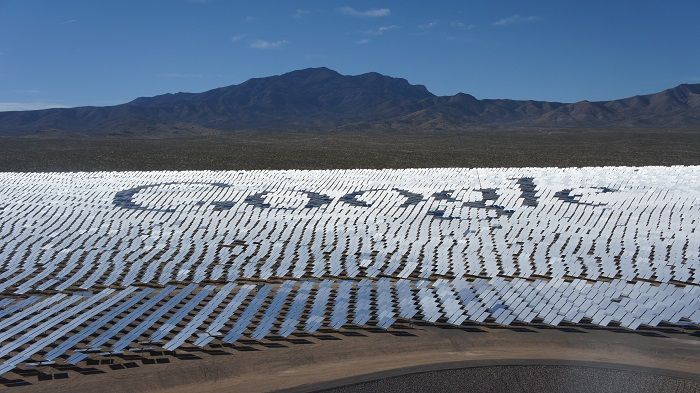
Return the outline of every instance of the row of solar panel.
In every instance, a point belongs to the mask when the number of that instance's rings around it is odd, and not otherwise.
[[[655,326],[662,322],[697,326],[700,322],[700,286],[657,285],[640,282],[633,284],[622,281],[592,283],[585,281],[502,279],[415,281],[383,278],[376,281],[362,280],[285,281],[280,284],[239,285],[230,283],[221,287],[190,285],[180,288],[170,285],[160,289],[129,287],[121,290],[105,289],[96,293],[58,294],[46,297],[35,295],[20,299],[0,299],[0,375],[11,370],[17,365],[28,360],[52,362],[70,352],[68,363],[80,362],[93,352],[119,352],[143,345],[156,345],[172,351],[188,342],[203,347],[216,339],[230,344],[245,336],[258,341],[273,333],[285,337],[299,330],[312,333],[323,327],[338,329],[347,324],[366,325],[369,321],[385,330],[399,318],[460,325],[467,321],[482,322],[489,318],[506,325],[519,321],[528,323],[539,317],[546,324],[557,325],[563,321],[578,323],[587,318],[593,324],[605,326],[614,321],[632,330],[642,325]]]
[[[14,289],[18,294],[34,290],[65,290],[73,286],[89,288],[96,284],[126,286],[137,283],[216,280],[234,281],[237,277],[256,278],[318,276],[363,276],[396,275],[400,277],[460,276],[531,276],[640,279],[661,282],[699,283],[700,240],[695,231],[698,216],[697,185],[684,180],[695,168],[505,169],[484,170],[486,177],[498,177],[494,184],[517,183],[519,189],[510,192],[463,189],[475,181],[475,170],[436,170],[443,175],[438,182],[425,171],[267,172],[205,172],[194,182],[192,173],[136,173],[124,178],[121,174],[75,174],[75,183],[60,182],[66,175],[54,174],[57,183],[50,183],[51,176],[6,174],[1,194],[13,202],[0,212],[0,290]],[[197,203],[189,210],[170,212],[171,203],[220,197],[223,182],[239,178],[247,187],[284,187],[321,184],[327,194],[352,193],[352,187],[378,189],[353,197],[357,203],[371,206],[365,210],[323,208],[297,211],[257,208],[248,204],[229,208],[223,217],[221,209],[207,209]],[[584,185],[598,185],[608,204],[601,208],[577,197],[578,204],[545,203],[548,181],[555,190],[577,180]],[[433,204],[417,209],[414,195],[387,186],[388,179],[402,186],[453,186],[456,191],[433,195]],[[161,206],[156,212],[115,207],[111,198],[123,186],[137,191],[135,202]],[[492,198],[499,192],[508,197],[504,203],[527,195],[526,207],[505,219]],[[438,206],[474,193],[482,195],[482,202],[464,202],[451,209]],[[236,240],[245,245],[241,251],[219,246]],[[281,195],[266,194],[258,204],[280,201]],[[159,182],[163,187],[131,186],[135,182]],[[246,187],[227,187],[244,199]],[[278,194],[296,196],[299,192],[286,190]],[[387,209],[392,211],[389,217],[379,214]],[[411,199],[410,208],[399,208]],[[365,202],[359,197],[380,199]]]

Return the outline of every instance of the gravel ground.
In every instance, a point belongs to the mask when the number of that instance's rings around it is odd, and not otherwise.
[[[325,390],[322,392],[335,393],[408,392],[468,392],[472,393],[489,392],[499,392],[518,393],[522,392],[593,393],[631,393],[700,392],[700,382],[696,380],[683,379],[640,372],[588,367],[532,365],[528,366],[494,366],[432,371],[387,378]]]

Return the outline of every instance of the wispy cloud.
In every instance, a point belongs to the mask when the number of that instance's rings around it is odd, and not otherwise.
[[[15,111],[34,110],[54,108],[65,108],[68,106],[61,104],[56,103],[38,102],[0,102],[0,112],[9,111]]]
[[[251,23],[257,21],[258,18],[253,16],[247,15],[249,16],[244,17],[243,20],[246,23]]]
[[[311,11],[310,10],[300,9],[296,9],[294,13],[292,15],[293,18],[297,19],[301,19],[310,14],[311,14]]]
[[[523,16],[516,14],[511,16],[504,18],[494,22],[493,23],[494,26],[505,26],[514,24],[519,23],[530,23],[539,21],[541,18],[537,16]]]
[[[156,75],[157,77],[164,78],[186,79],[193,78],[202,78],[204,75],[196,73],[185,73],[171,72],[168,72],[164,73],[160,73]]]
[[[426,29],[430,29],[435,27],[437,26],[439,22],[437,20],[433,20],[424,24],[418,25],[418,28],[426,30]]]
[[[450,23],[451,27],[456,29],[471,30],[476,28],[477,26],[473,24],[466,24],[462,22],[456,21],[454,21]]]
[[[77,22],[79,20],[75,19],[68,19],[70,20],[65,20],[60,23],[64,25],[67,24],[72,24]]]
[[[287,40],[270,41],[258,39],[251,42],[250,45],[251,48],[260,49],[276,49],[288,44]]]
[[[234,42],[238,42],[244,39],[249,35],[245,33],[241,33],[243,34],[238,34],[231,37],[231,41]]]
[[[361,45],[367,44],[371,41],[368,39],[361,39],[353,42],[356,44]]]
[[[381,26],[375,29],[366,31],[363,33],[370,35],[382,35],[391,30],[399,28],[399,26],[395,25],[390,25],[388,26]]]
[[[358,10],[352,7],[346,6],[338,9],[342,14],[355,17],[366,17],[370,18],[375,17],[382,17],[389,16],[391,13],[390,9],[386,8],[372,9],[362,11]]]

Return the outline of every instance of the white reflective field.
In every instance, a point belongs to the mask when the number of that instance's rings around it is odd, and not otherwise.
[[[338,329],[347,324],[389,327],[398,319],[459,324],[488,321],[506,325],[515,322],[615,324],[630,329],[661,324],[694,325],[700,324],[700,167],[535,168],[194,172],[0,173],[0,375],[25,362],[80,362],[92,352],[127,351],[145,345],[174,349],[186,344],[200,346],[303,332],[312,333],[321,328]]]

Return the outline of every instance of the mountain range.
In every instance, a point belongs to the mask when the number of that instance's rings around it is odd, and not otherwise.
[[[327,68],[309,68],[275,76],[251,79],[245,82],[200,93],[178,93],[138,98],[130,102],[114,106],[63,108],[27,111],[0,112],[0,136],[70,134],[100,136],[131,135],[149,136],[186,135],[243,130],[364,130],[379,129],[405,131],[463,130],[478,127],[603,128],[622,127],[673,128],[700,128],[700,84],[683,84],[658,93],[608,101],[566,103],[525,100],[493,99],[478,99],[468,94],[461,93],[451,96],[436,96],[421,85],[414,85],[405,80],[373,72],[354,76],[344,75]]]

